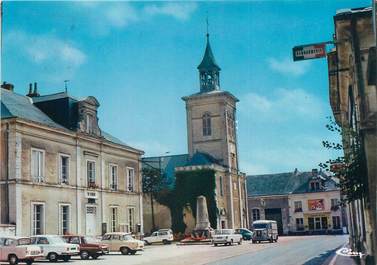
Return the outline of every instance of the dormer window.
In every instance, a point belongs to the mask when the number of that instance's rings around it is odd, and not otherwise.
[[[310,182],[310,191],[318,191],[322,189],[322,186],[320,180],[314,180]]]
[[[91,134],[93,133],[93,120],[94,120],[92,115],[88,114],[86,114],[86,133]]]

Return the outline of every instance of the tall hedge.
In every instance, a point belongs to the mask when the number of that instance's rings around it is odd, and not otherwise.
[[[212,228],[217,228],[217,210],[215,198],[216,183],[215,176],[215,171],[210,169],[200,169],[202,170],[184,171],[176,172],[175,177],[176,178],[174,187],[171,191],[166,189],[160,192],[160,193],[157,197],[158,202],[167,206],[171,210],[172,224],[172,228],[174,232],[184,232],[186,227],[183,221],[183,217],[182,212],[185,205],[190,204],[195,218],[196,218],[196,201],[198,196],[202,195],[206,197],[209,219]]]

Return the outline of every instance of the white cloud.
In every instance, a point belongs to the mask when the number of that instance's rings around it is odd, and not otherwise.
[[[95,33],[101,35],[105,35],[114,29],[121,29],[126,27],[131,24],[159,15],[169,16],[182,21],[187,20],[196,9],[198,4],[194,3],[170,3],[154,4],[146,3],[143,7],[139,7],[131,3],[125,2],[91,2],[84,1],[76,3],[76,9],[80,12],[84,12],[86,17],[90,20],[90,24]]]
[[[311,119],[320,117],[323,113],[324,103],[319,98],[314,95],[309,93],[302,89],[288,89],[282,88],[276,90],[269,96],[267,96],[251,92],[242,97],[240,104],[240,109],[241,113],[249,115],[256,118],[265,119],[276,121],[284,121],[297,118]]]
[[[179,20],[187,20],[196,9],[197,8],[197,4],[192,2],[190,3],[166,3],[157,5],[155,4],[147,5],[144,9],[145,13],[151,15],[168,15],[173,17]]]
[[[29,34],[23,31],[12,31],[5,35],[4,40],[10,49],[14,49],[19,53],[23,54],[27,59],[36,65],[44,68],[47,75],[49,75],[49,80],[57,78],[64,79],[71,78],[79,67],[86,62],[87,57],[83,51],[82,51],[69,41],[63,40],[53,35],[43,34],[45,35],[35,35]]]
[[[281,74],[292,76],[300,76],[306,73],[309,69],[311,65],[312,64],[308,61],[295,62],[291,59],[290,58],[278,59],[274,58],[270,58],[266,61],[271,69]]]

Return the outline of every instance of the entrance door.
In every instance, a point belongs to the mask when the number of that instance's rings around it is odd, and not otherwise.
[[[96,207],[94,206],[87,206],[86,209],[86,235],[95,236],[96,234]]]
[[[282,217],[281,208],[273,208],[269,209],[265,209],[265,219],[268,220],[273,220],[277,222],[278,234],[281,235],[283,234],[283,228]]]

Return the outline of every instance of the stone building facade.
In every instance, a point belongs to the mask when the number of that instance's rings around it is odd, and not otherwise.
[[[300,172],[296,170],[293,172],[276,174],[248,176],[248,199],[250,227],[253,221],[266,219],[277,221],[279,234],[283,235],[292,234],[311,234],[334,233],[343,233],[343,227],[347,224],[345,209],[340,205],[341,199],[340,189],[337,186],[335,181],[325,174],[316,170],[309,172]]]
[[[107,231],[125,231],[136,232],[143,229],[140,166],[140,159],[143,152],[125,144],[116,138],[101,130],[98,124],[97,111],[99,103],[93,96],[80,100],[63,93],[39,96],[36,85],[33,92],[31,87],[28,96],[20,95],[12,91],[13,87],[4,83],[1,90],[1,153],[0,210],[1,223],[16,224],[16,235],[53,234],[74,233],[92,235],[99,235]]]
[[[194,94],[182,98],[186,104],[188,147],[188,154],[174,156],[154,157],[145,158],[146,164],[154,164],[155,167],[160,167],[168,178],[174,181],[175,176],[175,172],[199,170],[204,169],[211,169],[215,171],[216,187],[216,201],[218,212],[216,227],[231,228],[247,227],[248,223],[247,206],[246,181],[245,174],[241,173],[238,164],[236,121],[236,106],[238,99],[228,91],[220,89],[220,68],[216,62],[209,41],[209,36],[207,33],[207,44],[202,62],[198,65],[200,85],[200,91]],[[145,216],[145,219],[150,219],[150,217]],[[216,224],[211,224],[214,228]]]
[[[345,131],[351,131],[356,134],[362,144],[362,151],[366,157],[367,177],[369,196],[352,202],[348,206],[351,218],[349,223],[350,237],[350,245],[354,250],[363,252],[367,255],[366,263],[375,265],[377,244],[376,223],[377,157],[377,100],[376,85],[377,81],[376,46],[376,31],[373,19],[373,12],[371,7],[367,8],[343,9],[334,16],[335,33],[334,37],[336,44],[334,49],[328,53],[329,85],[330,102],[336,122]],[[349,134],[343,134],[344,153],[348,156],[352,151],[348,143],[353,141]]]

